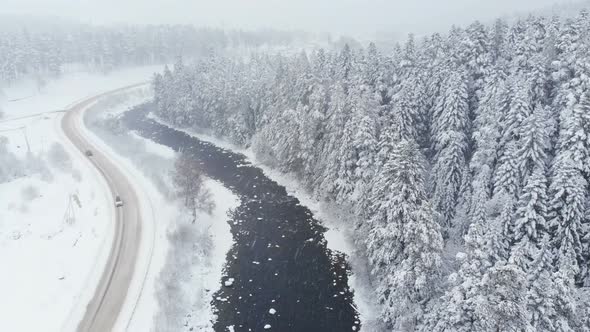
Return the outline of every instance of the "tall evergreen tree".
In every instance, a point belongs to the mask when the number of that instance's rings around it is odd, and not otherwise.
[[[442,224],[447,231],[454,216],[464,170],[467,164],[467,154],[469,146],[468,134],[470,127],[467,92],[465,78],[459,70],[451,74],[446,83],[446,90],[438,105],[434,115],[432,128],[433,134],[433,148],[435,152],[433,171],[433,201],[436,208],[442,215]]]
[[[372,227],[367,241],[370,260],[373,264],[372,272],[380,282],[377,291],[380,301],[383,305],[383,319],[396,329],[413,330],[423,319],[425,306],[436,291],[441,262],[442,239],[439,226],[436,222],[436,213],[427,200],[424,179],[424,161],[415,142],[403,140],[396,145],[388,162],[375,185],[378,189],[373,198],[376,214],[371,218]]]

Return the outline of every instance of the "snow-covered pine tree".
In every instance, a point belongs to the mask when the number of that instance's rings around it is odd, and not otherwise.
[[[547,167],[548,157],[547,155],[550,148],[550,138],[554,129],[554,126],[548,113],[546,108],[538,104],[533,111],[524,121],[521,125],[519,131],[519,147],[517,153],[517,160],[519,171],[519,177],[518,182],[520,186],[524,185],[531,174],[535,169],[544,169]]]
[[[318,164],[321,162],[322,158],[319,154],[323,137],[325,133],[325,122],[328,107],[329,97],[324,84],[318,82],[312,87],[312,91],[309,97],[309,104],[308,113],[302,115],[302,125],[300,128],[301,132],[299,136],[301,148],[301,158],[303,162],[302,176],[309,184],[313,183],[313,176],[318,173]]]
[[[477,305],[478,316],[482,319],[481,323],[484,327],[483,331],[502,331],[517,332],[530,330],[530,326],[527,315],[526,300],[527,291],[525,274],[517,266],[510,264],[497,264],[485,274],[482,283],[484,286],[482,302]]]
[[[486,239],[488,226],[484,220],[476,220],[471,225],[465,239],[465,252],[457,253],[457,258],[460,264],[460,268],[449,276],[449,286],[436,305],[430,310],[424,323],[419,330],[439,332],[454,331],[459,332],[483,331],[484,317],[479,316],[478,308],[483,297],[483,285],[481,281],[487,270],[494,264],[494,260],[489,249]]]
[[[547,234],[548,228],[548,213],[547,208],[548,204],[547,189],[547,181],[545,168],[535,168],[532,174],[527,180],[527,182],[521,194],[517,205],[515,221],[512,234],[512,243],[516,243],[517,247],[523,248],[517,252],[526,256],[518,259],[531,260],[533,256],[538,248],[540,240]],[[525,271],[527,271],[528,266],[519,266]]]
[[[501,129],[499,125],[499,121],[502,113],[507,104],[504,98],[506,97],[505,76],[501,68],[496,67],[488,78],[485,87],[474,124],[473,138],[474,144],[474,153],[469,166],[472,174],[472,179],[471,188],[472,192],[469,204],[468,219],[463,221],[463,225],[459,225],[460,229],[468,230],[470,224],[483,223],[486,218],[486,206],[492,194],[492,177],[497,163],[498,143]]]
[[[315,183],[317,183],[316,190],[320,196],[334,200],[336,197],[336,189],[335,184],[339,174],[338,172],[340,165],[340,149],[344,133],[344,129],[350,116],[350,111],[344,88],[338,81],[331,86],[330,93],[330,101],[328,107],[327,121],[321,155],[324,156],[320,166],[321,171],[316,178]]]
[[[437,291],[441,262],[440,254],[443,246],[440,228],[436,221],[436,213],[427,199],[424,180],[424,160],[415,141],[400,140],[395,146],[391,157],[374,185],[377,189],[373,198],[375,215],[371,219],[371,230],[367,241],[369,256],[373,267],[372,272],[379,282],[377,290],[379,300],[383,305],[382,318],[397,330],[412,331],[421,323],[427,303]]]
[[[584,274],[578,275],[584,268],[585,257],[582,242],[583,237],[585,233],[585,221],[587,217],[587,207],[588,197],[586,180],[575,166],[572,157],[567,153],[562,153],[556,157],[551,170],[551,183],[549,189],[550,215],[550,225],[554,244],[557,250],[556,260],[560,269],[565,268],[573,270],[578,276],[578,280],[582,282],[585,276]],[[561,266],[566,265],[573,264],[573,266]]]
[[[361,90],[355,103],[356,107],[353,109],[355,121],[357,125],[352,144],[356,154],[356,164],[354,172],[356,188],[353,197],[353,201],[359,203],[366,198],[366,195],[370,188],[370,185],[376,173],[377,133],[378,131],[376,118],[379,105],[369,90],[362,86]]]
[[[562,307],[563,303],[573,301],[573,299],[567,299],[569,292],[561,293],[562,280],[560,275],[553,270],[553,258],[549,236],[545,234],[539,243],[539,247],[535,252],[528,274],[528,288],[527,297],[528,317],[532,328],[536,331],[573,331],[571,324],[573,323],[573,312],[571,307]]]
[[[519,151],[522,144],[521,139],[523,123],[532,113],[532,108],[530,98],[530,86],[523,75],[518,75],[515,79],[512,90],[515,96],[511,99],[510,107],[506,111],[507,113],[501,118],[501,122],[502,129],[498,153],[499,154],[498,165],[494,177],[494,195],[502,192],[517,197],[521,186],[521,181],[519,159]]]
[[[451,223],[454,215],[464,170],[467,164],[467,155],[469,147],[469,135],[470,125],[467,90],[465,78],[462,70],[457,69],[451,73],[445,84],[446,88],[434,114],[432,127],[433,137],[433,149],[435,153],[433,171],[433,203],[442,216],[442,223],[445,233],[452,227]]]

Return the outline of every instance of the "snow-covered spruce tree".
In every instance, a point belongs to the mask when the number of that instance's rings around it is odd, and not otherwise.
[[[586,276],[578,273],[584,270],[586,260],[582,242],[585,232],[585,221],[587,217],[587,203],[588,199],[587,186],[587,182],[580,172],[575,167],[572,161],[573,157],[566,153],[557,156],[552,168],[551,184],[549,190],[549,197],[551,215],[550,224],[554,244],[557,250],[557,255],[556,259],[559,264],[573,264],[573,266],[558,266],[561,268],[573,269],[578,277],[578,281],[583,282]]]
[[[189,117],[194,107],[194,101],[193,91],[191,87],[193,81],[190,76],[189,69],[185,65],[182,58],[178,57],[175,62],[173,70],[174,74],[173,84],[175,88],[174,92],[175,94],[174,103],[173,107],[176,111],[174,122],[179,125],[189,123]]]
[[[521,125],[519,135],[520,139],[517,154],[517,159],[519,171],[519,182],[520,186],[524,185],[531,174],[535,169],[546,169],[548,159],[547,155],[550,148],[550,137],[554,129],[554,126],[548,113],[547,108],[538,104],[531,113],[524,121]]]
[[[527,313],[525,300],[526,290],[525,274],[518,266],[508,263],[506,249],[502,240],[504,235],[502,231],[500,221],[496,218],[492,218],[487,224],[480,221],[471,225],[465,241],[467,253],[458,253],[458,259],[461,264],[458,272],[451,274],[449,278],[450,287],[428,314],[425,324],[421,327],[420,331],[476,331],[480,332],[505,331],[522,331],[528,329]]]
[[[549,238],[546,234],[540,241],[539,246],[534,255],[528,274],[528,284],[529,284],[527,296],[528,317],[532,328],[536,331],[573,331],[573,326],[571,325],[575,318],[573,308],[569,304],[575,301],[571,298],[567,297],[572,295],[569,290],[563,293],[563,281],[561,273],[554,272],[553,265],[553,257]],[[569,303],[564,307],[562,304]]]
[[[569,102],[568,106],[561,110],[560,115],[560,122],[558,145],[558,153],[569,153],[576,168],[583,173],[587,181],[590,177],[590,90],[581,95],[579,103]]]
[[[547,234],[548,228],[548,215],[547,208],[548,204],[547,189],[547,180],[544,168],[536,168],[528,179],[517,204],[515,224],[512,230],[512,237],[511,241],[520,249],[513,251],[519,255],[515,260],[522,263],[517,265],[525,271],[528,271],[528,265],[539,247],[540,240]]]
[[[452,227],[451,222],[454,216],[464,170],[467,164],[466,155],[469,148],[469,138],[470,122],[469,117],[467,89],[463,71],[459,69],[451,73],[445,84],[446,88],[437,106],[433,119],[432,129],[434,157],[433,176],[433,203],[442,216],[442,223],[445,234]]]
[[[479,316],[483,321],[484,331],[510,331],[517,332],[530,330],[530,326],[527,318],[526,301],[526,283],[525,274],[516,266],[512,264],[497,264],[487,272],[482,281],[483,287],[483,301],[478,306]]]
[[[547,192],[547,153],[549,146],[549,131],[550,125],[544,108],[537,108],[522,124],[518,151],[515,156],[518,167],[518,186],[525,186],[518,190],[518,202],[516,206],[516,214],[513,220],[514,226],[506,224],[506,235],[510,237],[507,242],[518,247],[512,251],[518,256],[511,258],[523,271],[527,271],[528,263],[535,251],[536,245],[548,228],[548,220],[547,207],[548,203]]]
[[[424,160],[415,141],[401,140],[395,146],[388,161],[374,185],[377,189],[372,198],[375,214],[371,219],[371,229],[367,242],[368,253],[373,267],[372,272],[378,281],[377,293],[383,306],[382,317],[395,330],[412,331],[422,322],[427,303],[437,291],[441,262],[440,255],[443,243],[440,228],[436,221],[436,213],[427,199],[424,180]]]
[[[316,192],[322,197],[330,199],[335,199],[336,195],[336,189],[335,184],[339,174],[338,172],[340,164],[340,149],[344,133],[344,129],[350,116],[350,110],[344,88],[340,83],[334,83],[330,90],[330,101],[328,107],[327,121],[321,154],[323,156],[320,168],[320,172],[317,176],[315,183],[317,183]]]
[[[590,113],[590,95],[586,91],[577,105],[571,105],[572,101],[560,112],[560,123],[557,150],[557,154],[552,166],[552,184],[550,188],[551,206],[553,217],[551,222],[554,229],[554,238],[561,254],[567,254],[570,250],[576,253],[578,274],[577,279],[579,283],[590,284],[590,270],[588,266],[590,259],[587,244],[583,243],[584,239],[588,240],[590,236],[588,217],[588,177],[590,169],[588,165],[590,158]]]
[[[431,38],[427,39],[424,43],[423,59],[422,63],[424,70],[424,75],[423,80],[424,86],[424,90],[419,98],[422,102],[425,110],[427,120],[425,124],[428,132],[431,123],[432,113],[434,112],[435,106],[441,95],[441,91],[444,87],[443,83],[447,76],[447,68],[446,64],[448,60],[445,52],[447,48],[444,40],[442,36],[438,34],[434,34]],[[417,79],[417,76],[411,76],[410,79]],[[427,139],[429,135],[425,135]],[[402,83],[406,81],[405,79]]]
[[[428,314],[425,323],[421,326],[420,331],[454,331],[459,332],[484,331],[483,325],[485,321],[478,310],[483,297],[483,285],[481,281],[485,273],[495,262],[485,238],[488,233],[487,226],[484,220],[476,220],[471,225],[465,239],[465,253],[459,253],[457,257],[460,263],[460,269],[449,276],[449,287],[437,303]]]
[[[461,62],[465,64],[470,83],[468,86],[469,103],[469,108],[470,112],[474,112],[479,109],[478,105],[482,96],[485,85],[486,77],[491,69],[492,65],[491,40],[488,35],[489,33],[484,25],[477,21],[468,26],[465,31],[465,35],[462,41],[461,49],[463,50]],[[472,114],[469,116],[473,118]]]
[[[507,112],[501,119],[502,130],[500,140],[498,154],[499,154],[498,165],[494,177],[494,194],[502,192],[517,197],[521,184],[521,177],[519,171],[519,151],[522,144],[521,139],[523,122],[532,114],[532,108],[530,98],[530,86],[523,75],[519,75],[514,79],[512,91],[515,95],[511,100],[510,107],[505,111]]]
[[[374,94],[374,98],[380,106],[386,105],[389,99],[388,92],[387,78],[388,74],[388,66],[387,59],[382,56],[374,43],[370,43],[367,48],[364,64],[362,69],[363,83],[368,85]]]
[[[158,111],[163,110],[165,106],[163,105],[165,87],[162,75],[158,73],[155,73],[152,79],[152,88],[154,92],[154,105],[156,106],[156,110]]]
[[[161,81],[162,87],[160,90],[155,90],[155,99],[159,102],[156,104],[157,108],[156,111],[158,115],[165,119],[169,121],[173,121],[173,114],[175,114],[176,110],[174,102],[175,97],[175,93],[173,81],[173,73],[169,70],[168,66],[165,65]]]
[[[460,237],[455,241],[461,241],[463,236],[467,233],[469,226],[474,223],[483,223],[486,218],[486,205],[492,194],[491,180],[497,163],[498,143],[501,129],[499,123],[501,115],[508,104],[505,99],[506,97],[505,76],[502,69],[497,66],[488,78],[486,83],[481,101],[480,101],[478,114],[474,122],[474,130],[472,135],[474,143],[474,153],[469,166],[472,177],[471,189],[472,191],[469,204],[468,218],[462,220],[460,225],[454,225],[457,229],[461,230]]]
[[[356,202],[366,199],[366,195],[369,191],[370,185],[376,174],[375,165],[377,149],[377,124],[376,119],[378,107],[376,100],[372,98],[372,93],[362,87],[355,103],[356,107],[353,111],[355,115],[354,119],[357,123],[357,127],[352,144],[356,154],[355,181],[356,187],[352,199]]]
[[[347,202],[352,196],[355,191],[355,173],[358,157],[354,148],[354,138],[358,123],[356,122],[357,118],[356,116],[352,116],[345,124],[338,149],[338,154],[336,158],[337,167],[336,180],[334,185],[336,202],[341,203]]]
[[[346,44],[340,53],[337,59],[335,69],[335,79],[343,84],[345,91],[348,95],[349,84],[350,84],[354,74],[354,55],[352,50],[348,44]]]
[[[425,116],[423,107],[420,96],[424,93],[420,80],[416,77],[412,76],[400,83],[396,94],[392,96],[389,112],[384,115],[388,124],[393,126],[399,137],[404,139],[413,140],[419,143],[427,140],[423,137],[427,136],[425,125]]]
[[[268,139],[272,139],[273,144],[270,148],[279,169],[284,172],[292,172],[300,169],[302,163],[300,157],[300,141],[299,137],[300,131],[300,117],[297,116],[302,110],[303,106],[300,105],[300,108],[296,110],[290,109],[285,110],[277,120],[280,122],[273,122],[271,126],[269,126],[270,136],[265,137]]]
[[[311,88],[312,91],[309,97],[309,106],[306,113],[301,115],[302,119],[301,131],[299,136],[301,149],[300,153],[300,157],[303,162],[303,168],[301,171],[302,177],[308,185],[312,184],[314,175],[318,173],[318,164],[321,160],[322,156],[318,154],[321,147],[321,139],[323,138],[325,130],[324,128],[328,105],[328,95],[325,84],[317,83]]]

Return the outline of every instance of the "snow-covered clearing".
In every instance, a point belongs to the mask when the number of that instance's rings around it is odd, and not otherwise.
[[[132,317],[128,326],[117,326],[133,331],[177,331],[185,327],[212,330],[213,313],[210,304],[214,292],[221,286],[222,272],[227,253],[233,244],[233,238],[227,220],[227,213],[239,204],[238,198],[216,181],[207,180],[205,184],[212,194],[216,207],[211,215],[200,214],[195,224],[191,224],[191,215],[178,201],[174,195],[169,175],[173,167],[175,152],[169,148],[158,144],[134,134],[119,130],[113,124],[118,114],[150,97],[139,90],[113,97],[89,109],[85,118],[86,125],[102,142],[101,149],[120,165],[138,187],[143,202],[149,202],[151,207],[143,210],[151,215],[150,231],[144,231],[146,235],[151,233],[154,238],[146,238],[140,252],[153,252],[145,261],[139,262],[137,271],[142,271],[133,282],[132,289],[142,288],[141,294],[136,290],[125,307],[123,316]],[[142,215],[145,224],[149,216]]]
[[[0,263],[4,268],[0,278],[0,331],[61,331],[74,329],[92,296],[105,264],[111,245],[114,212],[107,185],[101,176],[69,142],[62,133],[60,124],[63,113],[44,113],[50,111],[61,110],[84,98],[113,88],[147,80],[158,67],[141,67],[112,73],[106,76],[82,73],[71,74],[50,83],[39,92],[33,84],[25,82],[4,89],[0,104],[3,114],[0,124]]]
[[[329,248],[347,254],[351,265],[352,273],[349,277],[349,283],[354,292],[354,302],[358,310],[364,331],[380,331],[382,327],[378,318],[379,307],[370,284],[368,267],[361,251],[357,249],[352,232],[349,228],[352,223],[346,221],[347,216],[340,214],[330,206],[312,197],[303,187],[298,180],[289,174],[285,174],[270,167],[257,160],[254,152],[250,149],[245,149],[222,139],[190,129],[175,127],[160,119],[151,112],[149,117],[175,129],[181,131],[222,148],[244,154],[252,164],[262,169],[266,176],[275,181],[286,188],[288,193],[299,199],[303,205],[307,206],[317,219],[328,229],[325,235]]]

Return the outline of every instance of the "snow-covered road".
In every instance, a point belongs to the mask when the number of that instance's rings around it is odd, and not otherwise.
[[[88,99],[73,106],[62,119],[62,129],[73,145],[83,154],[88,150],[92,151],[92,156],[87,158],[102,175],[108,184],[113,201],[115,196],[120,196],[125,204],[115,210],[115,225],[113,242],[107,262],[94,295],[87,307],[83,318],[78,325],[78,331],[108,331],[114,328],[127,296],[135,272],[135,268],[142,237],[142,215],[137,190],[124,173],[114,162],[93,143],[84,130],[82,118],[85,108],[100,98],[106,95],[137,87],[137,85],[114,91]]]
[[[159,202],[161,198],[148,189],[149,183],[137,179],[139,173],[82,124],[82,117],[91,106],[99,112],[110,108],[113,104],[104,105],[103,101],[112,99],[111,95],[102,92],[137,82],[147,81],[154,71],[161,70],[159,66],[126,69],[106,75],[88,73],[73,73],[51,82],[40,90],[23,82],[4,89],[4,95],[0,97],[0,107],[4,112],[0,127],[0,264],[8,268],[0,276],[0,331],[75,331],[84,320],[88,305],[96,298],[96,291],[104,291],[103,272],[109,268],[111,249],[119,240],[112,192],[107,180],[85,155],[71,142],[62,126],[65,117],[76,117],[75,129],[91,141],[96,155],[99,151],[122,171],[126,179],[140,191],[138,197],[142,220],[141,239],[137,238],[134,245],[139,246],[137,259],[133,263],[123,262],[118,264],[135,265],[119,272],[131,280],[120,296],[125,299],[122,303],[119,314],[111,311],[110,315],[116,320],[112,330],[147,330],[152,324],[152,319],[158,309],[155,297],[155,279],[163,263],[153,265],[154,246],[165,256],[165,228],[158,230],[157,242],[154,227],[155,217],[168,220],[162,213],[154,213],[152,201]],[[122,94],[134,93],[133,102],[140,103],[145,98],[146,88],[139,88]],[[69,115],[64,111],[76,109]],[[94,96],[105,96],[99,100]]]

